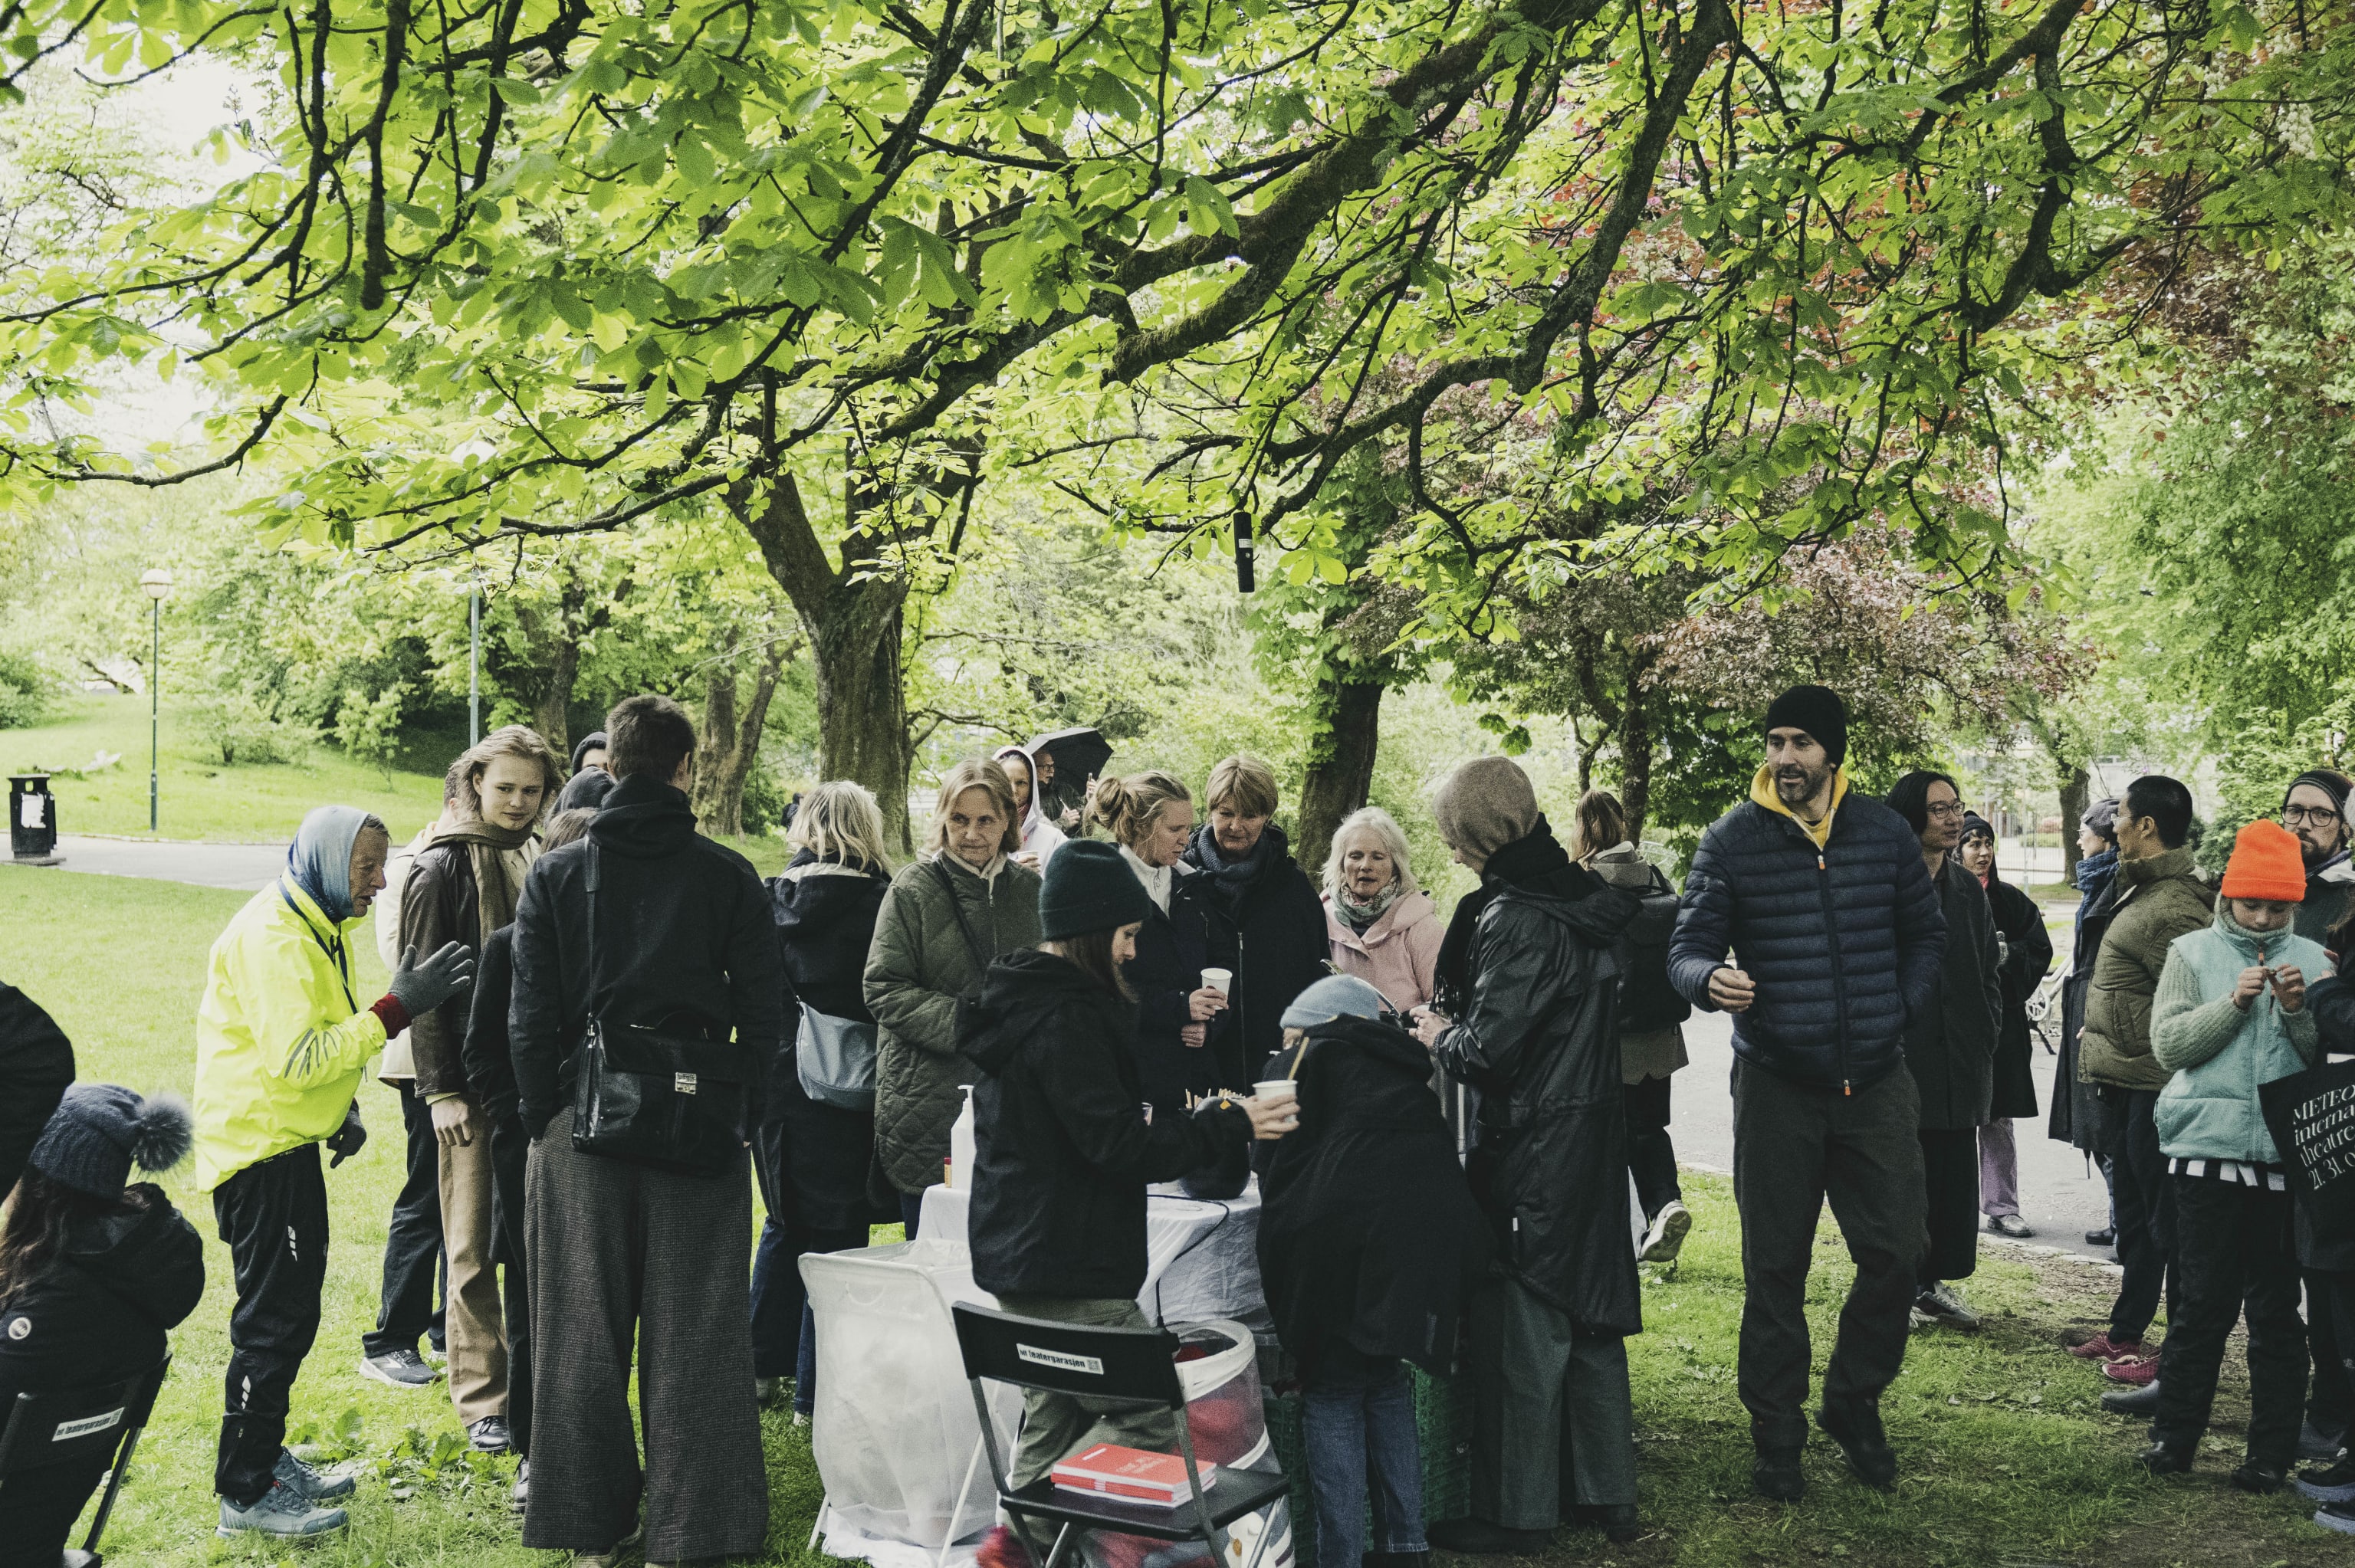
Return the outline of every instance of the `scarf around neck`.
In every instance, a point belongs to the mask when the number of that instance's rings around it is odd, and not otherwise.
[[[507,856],[525,848],[535,836],[536,823],[515,831],[477,820],[453,824],[437,830],[435,842],[464,843],[477,892],[478,905],[477,951],[486,948],[491,935],[514,920],[520,890]]]
[[[1264,828],[1250,852],[1231,861],[1221,854],[1213,831],[1207,823],[1199,830],[1193,843],[1204,873],[1212,878],[1212,889],[1231,907],[1271,861],[1273,849],[1284,842],[1273,823]]]
[[[1356,934],[1361,936],[1396,904],[1404,894],[1403,880],[1394,874],[1391,880],[1369,900],[1361,902],[1351,895],[1345,885],[1336,886],[1332,895],[1334,907]]]
[[[1593,874],[1576,865],[1553,834],[1548,820],[1540,813],[1530,833],[1501,847],[1482,865],[1482,885],[1460,900],[1452,916],[1436,960],[1436,979],[1443,992],[1459,1000],[1468,995],[1468,952],[1481,913],[1500,890],[1508,886],[1555,897],[1574,898],[1603,885]]]

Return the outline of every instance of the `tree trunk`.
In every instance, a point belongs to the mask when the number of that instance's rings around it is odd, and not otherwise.
[[[544,655],[544,678],[532,694],[533,727],[560,758],[569,758],[570,745],[569,731],[569,710],[577,679],[579,662],[578,645],[570,637],[558,636]]]
[[[729,489],[728,503],[758,545],[772,576],[790,599],[810,645],[820,723],[820,773],[825,779],[856,781],[873,792],[883,816],[887,842],[904,855],[913,853],[907,794],[912,759],[901,674],[903,609],[909,584],[904,573],[878,567],[864,535],[853,534],[842,546],[843,565],[838,568],[816,536],[793,475],[786,472],[758,488],[749,480]]]
[[[1652,722],[1647,697],[1640,683],[1649,660],[1637,662],[1631,671],[1628,690],[1623,703],[1618,737],[1622,771],[1621,803],[1625,816],[1629,840],[1640,844],[1648,811],[1648,797],[1654,757]]]
[[[743,832],[742,810],[746,781],[757,763],[766,713],[791,651],[785,639],[772,636],[762,648],[749,696],[740,705],[740,673],[735,656],[737,642],[731,634],[729,658],[712,663],[707,675],[703,708],[698,724],[692,805],[701,829],[710,836],[738,836]]]
[[[1385,688],[1379,683],[1336,683],[1329,687],[1329,702],[1319,702],[1319,708],[1329,708],[1328,730],[1305,773],[1296,819],[1295,859],[1314,880],[1319,876],[1334,834],[1342,821],[1367,803],[1378,747],[1379,712]]]
[[[2073,885],[2077,866],[2082,857],[2078,839],[2079,825],[2090,803],[2090,776],[2083,766],[2072,766],[2061,774],[2058,791],[2060,804],[2061,833],[2063,848],[2063,881]]]

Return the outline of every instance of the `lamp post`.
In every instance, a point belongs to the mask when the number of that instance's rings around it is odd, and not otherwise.
[[[169,571],[155,567],[142,574],[140,585],[151,600],[151,627],[152,638],[150,674],[151,716],[150,834],[159,832],[160,641],[160,606],[173,586]]]
[[[479,743],[481,736],[479,677],[480,662],[481,599],[478,577],[470,586],[470,606],[469,712],[470,747]]]

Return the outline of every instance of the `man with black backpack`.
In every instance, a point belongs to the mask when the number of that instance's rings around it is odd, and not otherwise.
[[[1636,896],[1640,909],[1617,945],[1620,973],[1617,1021],[1626,1113],[1629,1166],[1647,1224],[1640,1256],[1645,1262],[1673,1263],[1691,1225],[1691,1215],[1682,1202],[1674,1148],[1669,1135],[1670,1075],[1689,1063],[1680,1025],[1690,1015],[1691,1005],[1668,980],[1668,955],[1679,905],[1678,891],[1630,839],[1625,810],[1607,791],[1589,789],[1577,801],[1572,852],[1579,863],[1605,883]]]
[[[522,1537],[526,1546],[572,1551],[575,1568],[610,1568],[643,1540],[645,1559],[661,1563],[759,1552],[767,1538],[768,1492],[755,1397],[745,1255],[751,1227],[745,1130],[758,1119],[761,1068],[782,1047],[789,997],[766,890],[744,858],[697,834],[686,794],[696,745],[692,721],[669,698],[639,694],[616,705],[606,720],[610,771],[620,780],[582,840],[543,854],[526,879],[514,926],[509,1032],[521,1122],[533,1139],[527,1159],[527,1265],[534,1355],[532,1473]],[[642,1472],[630,1401],[633,1343],[646,1454]]]

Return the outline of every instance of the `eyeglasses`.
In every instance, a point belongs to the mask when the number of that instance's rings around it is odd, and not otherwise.
[[[2280,821],[2285,826],[2293,828],[2302,825],[2322,826],[2339,821],[2341,813],[2329,807],[2317,808],[2288,806],[2280,810]]]
[[[1966,807],[1959,800],[1928,805],[1925,809],[1928,815],[1943,819],[1954,819],[1966,815]]]

